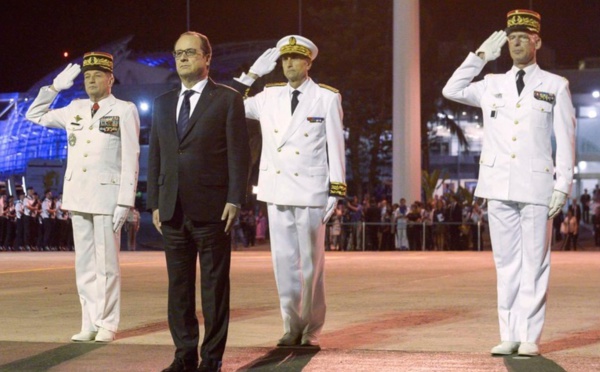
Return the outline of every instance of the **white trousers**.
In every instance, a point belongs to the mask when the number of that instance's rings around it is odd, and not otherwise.
[[[547,218],[548,206],[493,200],[488,200],[489,226],[494,258],[497,274],[498,310],[501,341],[539,343],[545,319],[547,292],[550,270],[550,222]]]
[[[325,207],[304,207],[284,206],[268,203],[269,228],[273,263],[285,333],[291,333],[295,335],[308,334],[318,337],[323,327],[326,310],[324,286],[324,248],[325,226],[322,222]]]
[[[113,332],[117,331],[120,318],[120,268],[119,263],[120,233],[113,233],[112,215],[97,215],[74,212],[72,220],[75,250],[75,264],[77,288],[82,308],[82,331],[97,331],[99,326]]]

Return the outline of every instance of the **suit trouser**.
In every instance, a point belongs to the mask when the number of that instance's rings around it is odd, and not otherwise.
[[[119,264],[120,232],[116,233],[113,230],[112,216],[73,212],[72,222],[73,226],[73,234],[75,249],[75,257],[76,281],[82,309],[82,331],[96,331],[99,326],[113,332],[117,331],[120,319],[120,268]]]
[[[325,226],[322,222],[325,207],[300,207],[276,205],[269,202],[268,209],[270,238],[275,277],[279,296],[284,328],[284,332],[295,335],[310,334],[318,337],[324,324],[326,310],[324,284],[324,248]]]
[[[550,255],[549,244],[551,231],[549,227],[551,222],[547,220],[548,206],[493,200],[489,200],[488,205],[489,226],[494,258],[497,272],[498,311],[501,341],[539,343],[545,319],[547,292],[550,270]]]
[[[229,278],[231,255],[229,235],[224,233],[225,222],[209,223],[201,223],[195,222],[184,216],[178,201],[173,219],[162,223],[162,229],[165,251],[169,284],[168,293],[168,318],[170,331],[176,348],[175,357],[188,361],[198,361],[199,326],[196,314],[196,271],[198,256],[200,260],[200,269],[201,299],[205,333],[200,352],[201,360],[222,360],[228,333],[230,293],[230,282]]]

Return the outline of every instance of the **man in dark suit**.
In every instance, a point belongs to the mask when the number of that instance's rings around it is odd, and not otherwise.
[[[153,210],[153,223],[163,236],[169,281],[168,298],[168,322],[176,349],[174,362],[163,371],[220,371],[228,330],[230,288],[229,275],[231,254],[229,232],[242,204],[245,200],[248,171],[249,149],[243,101],[241,95],[228,87],[214,83],[208,76],[211,54],[210,43],[204,35],[194,32],[186,32],[176,41],[174,53],[177,71],[182,83],[182,87],[164,94],[155,99],[150,140],[148,180],[148,206]],[[198,367],[199,327],[195,308],[196,266],[200,257],[202,315],[204,319],[205,333],[200,352],[202,361]]]

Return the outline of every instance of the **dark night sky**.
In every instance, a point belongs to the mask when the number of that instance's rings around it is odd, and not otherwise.
[[[25,91],[48,72],[66,62],[61,53],[68,51],[73,58],[85,52],[129,35],[135,36],[129,47],[137,51],[169,51],[177,37],[186,27],[186,0],[114,0],[94,1],[58,0],[3,0],[0,4],[0,38],[2,49],[0,56],[0,92]],[[433,38],[442,41],[452,40],[458,33],[467,34],[478,44],[495,30],[504,28],[506,11],[516,8],[527,8],[532,4],[533,8],[542,14],[542,37],[544,44],[556,50],[558,66],[575,68],[579,59],[592,56],[600,56],[600,0],[421,0],[422,19],[432,23]],[[228,42],[278,38],[298,31],[298,0],[191,0],[191,29],[207,34],[213,44]],[[311,32],[318,32],[316,25],[309,22],[306,9],[325,5],[327,0],[302,0],[304,36],[311,37]],[[392,0],[360,0],[363,4],[373,3],[390,4]],[[450,72],[458,66],[448,66]]]

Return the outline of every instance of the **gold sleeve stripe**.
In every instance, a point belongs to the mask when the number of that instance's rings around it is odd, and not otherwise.
[[[334,196],[345,197],[346,195],[346,190],[347,188],[346,184],[339,182],[331,182],[330,187],[330,196]]]

